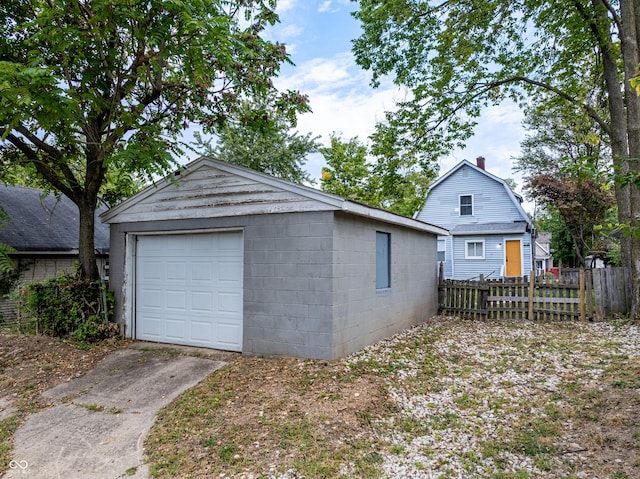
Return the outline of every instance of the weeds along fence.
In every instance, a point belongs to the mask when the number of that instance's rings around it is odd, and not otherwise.
[[[486,279],[481,276],[479,280],[458,280],[444,279],[441,264],[439,279],[439,309],[442,314],[450,314],[469,319],[520,319],[543,320],[585,320],[590,319],[601,320],[616,314],[625,314],[629,312],[631,295],[629,270],[625,268],[567,270],[559,279],[554,278],[529,276],[513,278]]]

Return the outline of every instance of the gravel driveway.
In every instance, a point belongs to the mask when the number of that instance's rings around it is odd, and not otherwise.
[[[388,376],[389,395],[402,413],[389,419],[394,423],[379,429],[393,431],[385,437],[393,454],[384,454],[383,469],[389,478],[492,477],[526,478],[530,477],[621,478],[640,477],[640,329],[637,324],[620,327],[609,323],[581,323],[481,322],[460,321],[453,318],[438,318],[438,322],[432,322],[371,347],[349,358],[348,362],[372,361],[392,370]],[[431,341],[424,341],[424,328],[430,329]],[[397,427],[399,418],[414,425]]]

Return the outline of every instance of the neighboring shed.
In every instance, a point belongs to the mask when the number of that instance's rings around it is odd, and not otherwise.
[[[38,189],[18,186],[0,185],[0,205],[11,219],[0,226],[0,242],[11,246],[17,251],[10,255],[14,260],[15,266],[23,270],[19,281],[39,280],[53,277],[65,271],[69,271],[78,258],[79,230],[79,212],[77,206],[69,199],[64,196],[57,197],[52,194],[46,194]],[[109,227],[96,219],[95,244],[99,269],[105,277],[108,271]],[[4,298],[0,298],[0,313],[5,319],[12,320],[15,316],[14,304]]]
[[[259,355],[279,355],[331,359],[340,357],[418,323],[437,312],[436,236],[448,233],[444,229],[350,201],[340,197],[264,175],[248,169],[204,157],[192,162],[171,180],[149,188],[101,215],[111,226],[111,283],[116,295],[116,318],[125,328],[125,336],[145,340],[217,348]]]

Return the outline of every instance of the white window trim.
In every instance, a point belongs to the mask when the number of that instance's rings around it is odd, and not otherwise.
[[[475,199],[473,194],[460,194],[458,198],[458,210],[459,216],[474,216],[475,208]],[[463,215],[462,212],[461,197],[464,196],[470,196],[471,198],[471,215]]]
[[[438,238],[437,241],[437,246],[436,251],[437,249],[437,255],[442,251],[444,254],[444,258],[442,261],[438,260],[438,263],[443,262],[441,263],[445,263],[446,261],[446,255],[447,247],[447,243],[445,238]],[[444,246],[444,249],[442,250],[438,250],[438,243],[439,245],[441,241]]]
[[[485,245],[485,241],[484,239],[482,240],[465,240],[465,259],[476,259],[481,260],[485,259],[485,254],[486,250]],[[469,256],[468,251],[468,247],[470,243],[481,243],[482,245],[482,256]]]

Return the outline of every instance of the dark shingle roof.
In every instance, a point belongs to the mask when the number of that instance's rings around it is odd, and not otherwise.
[[[513,234],[527,232],[527,223],[523,221],[514,221],[516,222],[500,223],[482,223],[458,225],[451,229],[450,232],[453,235],[460,235],[467,234],[471,235],[478,234]]]
[[[79,239],[79,214],[77,206],[70,200],[64,196],[57,198],[53,194],[43,197],[43,192],[38,189],[0,184],[0,205],[9,216],[10,220],[0,226],[0,242],[10,245],[19,251],[68,251],[77,250]],[[102,223],[96,214],[95,239],[95,249],[101,252],[109,251],[109,226]],[[106,208],[101,208],[97,213],[101,213]]]

